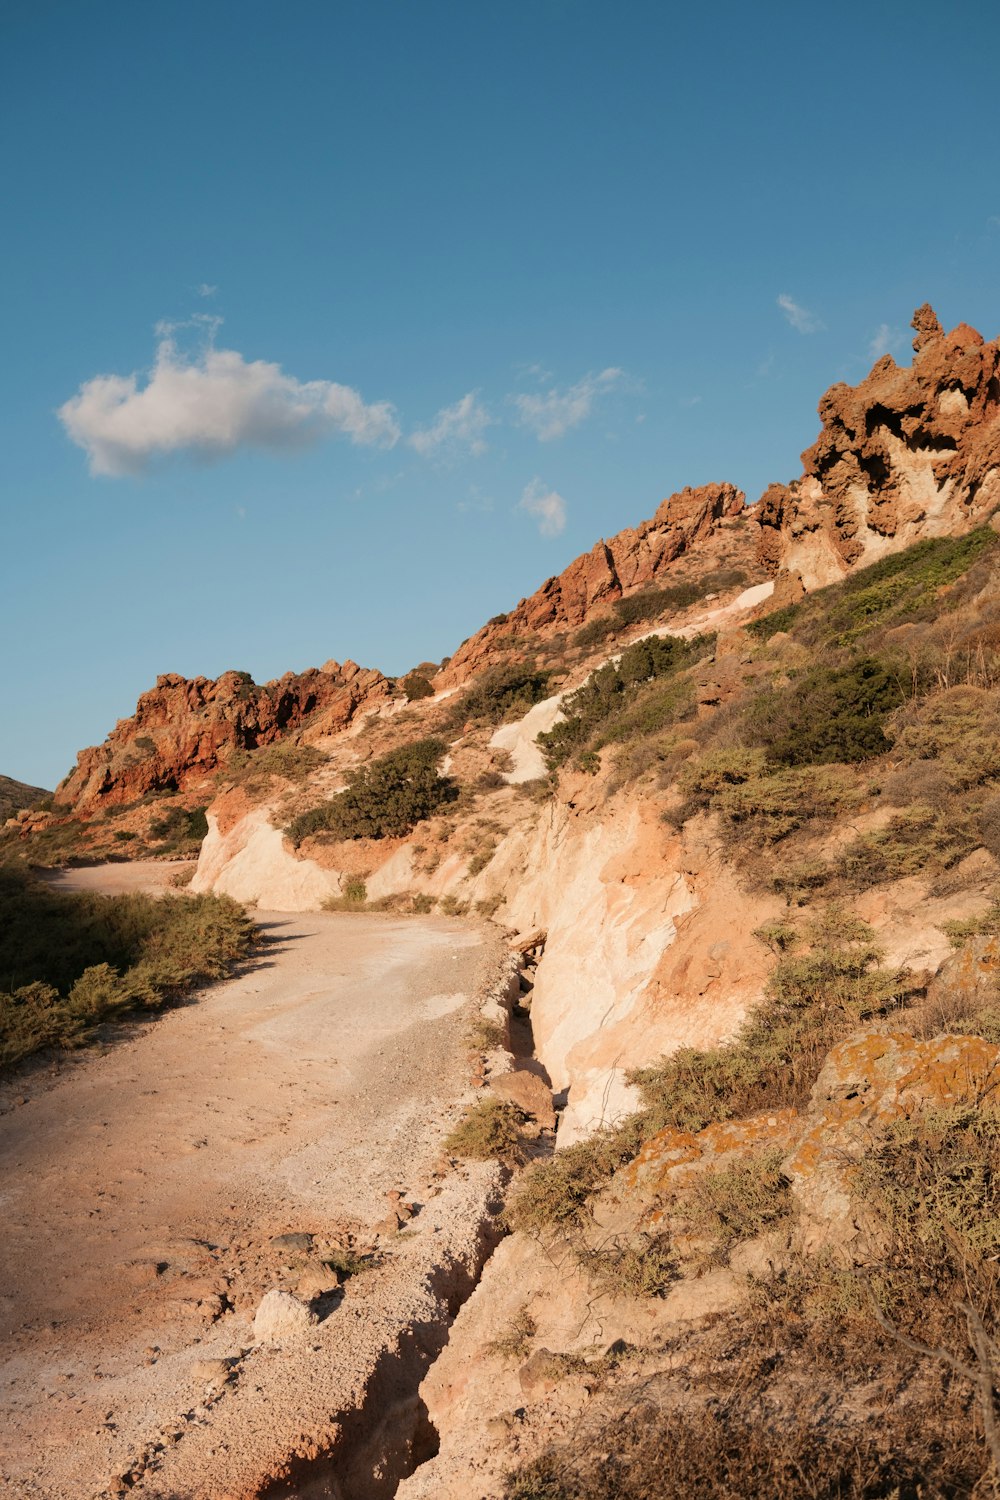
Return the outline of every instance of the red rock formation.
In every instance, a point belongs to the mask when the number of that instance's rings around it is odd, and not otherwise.
[[[761,526],[759,559],[772,575],[785,571],[800,573],[808,589],[836,580],[853,564],[870,562],[926,536],[958,534],[982,522],[1000,503],[1000,339],[987,344],[979,333],[962,323],[947,335],[927,303],[913,314],[915,360],[910,367],[899,367],[888,353],[877,361],[868,377],[855,388],[841,383],[829,389],[818,404],[823,427],[818,439],[803,455],[804,477],[791,485],[770,485],[755,512]]]
[[[560,575],[548,579],[532,596],[521,600],[514,610],[483,627],[461,646],[434,682],[439,690],[464,680],[490,662],[497,640],[578,626],[603,605],[662,580],[663,573],[694,547],[703,547],[723,523],[742,515],[746,496],[729,483],[720,483],[685,489],[660,503],[653,519],[624,530],[575,559]],[[704,564],[706,570],[714,565],[710,557]]]
[[[174,673],[159,676],[155,688],[142,695],[132,718],[120,720],[103,745],[80,751],[77,766],[56,792],[57,805],[85,816],[104,806],[127,804],[148,793],[181,789],[203,778],[223,764],[234,750],[262,747],[293,731],[304,731],[309,739],[344,730],[361,708],[389,696],[389,685],[380,672],[330,661],[321,670],[311,669],[258,687],[247,674],[230,670],[215,680],[200,677],[190,681]]]

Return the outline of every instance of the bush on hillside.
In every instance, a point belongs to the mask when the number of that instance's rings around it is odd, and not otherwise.
[[[174,805],[162,817],[152,822],[149,829],[149,837],[160,845],[157,853],[196,853],[208,831],[206,808],[202,806],[189,809]]]
[[[283,741],[279,741],[255,750],[236,750],[217,774],[218,781],[235,783],[251,790],[264,790],[273,778],[296,783],[303,783],[322,766],[328,762],[329,757],[313,745],[304,745]]]
[[[906,971],[883,968],[881,952],[868,925],[833,907],[804,928],[804,947],[790,943],[771,973],[764,1004],[751,1014],[732,1043],[712,1050],[683,1049],[654,1066],[636,1070],[628,1077],[642,1092],[644,1110],[637,1123],[644,1138],[670,1125],[698,1131],[711,1122],[803,1103],[831,1046],[855,1030],[861,1021],[891,1012],[908,992],[910,981]]]
[[[808,645],[849,646],[860,642],[871,631],[903,623],[926,619],[949,607],[940,597],[941,589],[955,582],[998,543],[990,527],[982,527],[959,537],[928,538],[857,571],[838,583],[816,591],[798,604],[787,606],[749,624],[747,628],[763,640],[778,631],[789,631]]]
[[[157,899],[144,895],[107,896],[57,892],[18,868],[0,866],[0,974],[5,989],[0,995],[0,1064],[11,1065],[47,1045],[77,1045],[98,1022],[120,1011],[156,1007],[200,982],[218,978],[249,952],[256,932],[243,908],[226,896],[184,894]]]
[[[889,713],[903,704],[905,695],[898,679],[883,661],[865,656],[844,667],[816,666],[784,687],[765,689],[747,708],[743,730],[748,741],[763,748],[772,764],[785,766],[860,761],[886,752],[890,745],[883,730]]]
[[[933,765],[952,791],[964,791],[1000,777],[1000,693],[975,686],[957,686],[931,694],[900,709],[891,719],[888,729],[895,755],[903,757],[909,771]]]
[[[349,787],[328,801],[296,817],[285,831],[297,847],[306,837],[327,832],[337,839],[380,838],[401,836],[457,795],[453,781],[438,774],[437,765],[447,749],[442,741],[430,737],[401,747],[349,773]]]
[[[657,619],[671,611],[680,611],[701,600],[709,593],[719,592],[746,582],[746,576],[740,569],[718,569],[697,580],[656,588],[649,588],[613,601],[611,614],[590,620],[574,635],[574,644],[585,647],[595,645],[622,631],[639,624]]]
[[[409,702],[425,699],[434,695],[434,689],[427,677],[422,675],[418,671],[413,671],[403,678],[400,685]]]
[[[469,692],[456,704],[452,717],[456,725],[469,721],[494,725],[522,715],[535,704],[543,700],[548,695],[550,672],[535,667],[532,663],[520,663],[507,666],[489,668],[477,678]]]
[[[570,758],[644,734],[658,732],[672,723],[690,706],[692,699],[690,684],[684,681],[653,689],[650,684],[675,677],[682,669],[710,649],[715,637],[698,637],[690,641],[666,635],[637,642],[623,651],[617,662],[610,662],[596,670],[578,690],[564,698],[562,706],[564,717],[550,731],[540,734],[537,741],[551,770]]]

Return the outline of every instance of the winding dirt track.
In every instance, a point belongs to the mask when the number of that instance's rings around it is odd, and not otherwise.
[[[295,1395],[302,1354],[251,1350],[253,1313],[264,1290],[290,1286],[319,1265],[316,1254],[353,1233],[368,1243],[394,1189],[422,1206],[437,1193],[432,1172],[443,1130],[467,1083],[462,1031],[489,957],[484,935],[443,918],[258,914],[270,942],[247,972],[107,1047],[0,1089],[0,1199],[4,1224],[0,1293],[0,1469],[5,1495],[71,1499],[118,1493],[202,1497],[250,1494],[261,1475],[275,1471],[282,1451],[310,1452],[319,1438],[308,1430],[308,1403]],[[332,1313],[313,1352],[331,1357],[340,1385],[318,1388],[327,1426],[345,1389],[356,1392],[365,1370],[337,1345]],[[241,1361],[224,1389],[208,1394],[195,1362],[212,1356]],[[391,1280],[376,1272],[369,1281],[387,1328],[394,1317]],[[317,1251],[275,1249],[270,1237],[290,1232],[314,1234]],[[446,1231],[426,1207],[413,1218],[414,1234]]]

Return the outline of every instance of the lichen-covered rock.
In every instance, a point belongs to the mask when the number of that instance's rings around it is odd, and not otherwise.
[[[798,1111],[791,1107],[764,1112],[744,1119],[712,1123],[697,1133],[675,1127],[668,1127],[646,1142],[634,1160],[621,1170],[616,1180],[621,1192],[650,1202],[661,1199],[691,1183],[700,1172],[723,1169],[762,1147],[790,1148],[801,1132],[802,1122]]]
[[[815,1085],[800,1137],[783,1165],[802,1212],[805,1244],[810,1248],[827,1245],[847,1253],[862,1233],[860,1207],[852,1197],[853,1168],[884,1126],[928,1109],[945,1109],[964,1103],[1000,1110],[996,1086],[1000,1081],[1000,1048],[976,1036],[943,1035],[924,1041],[902,1032],[862,1032],[832,1048]]]

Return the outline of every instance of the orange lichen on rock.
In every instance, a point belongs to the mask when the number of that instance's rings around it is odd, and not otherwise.
[[[763,1146],[787,1149],[795,1140],[801,1128],[800,1114],[796,1109],[788,1107],[759,1113],[745,1119],[716,1122],[695,1133],[669,1126],[647,1141],[635,1159],[621,1170],[617,1182],[623,1191],[646,1199],[659,1198],[686,1186],[702,1171],[722,1169]]]

